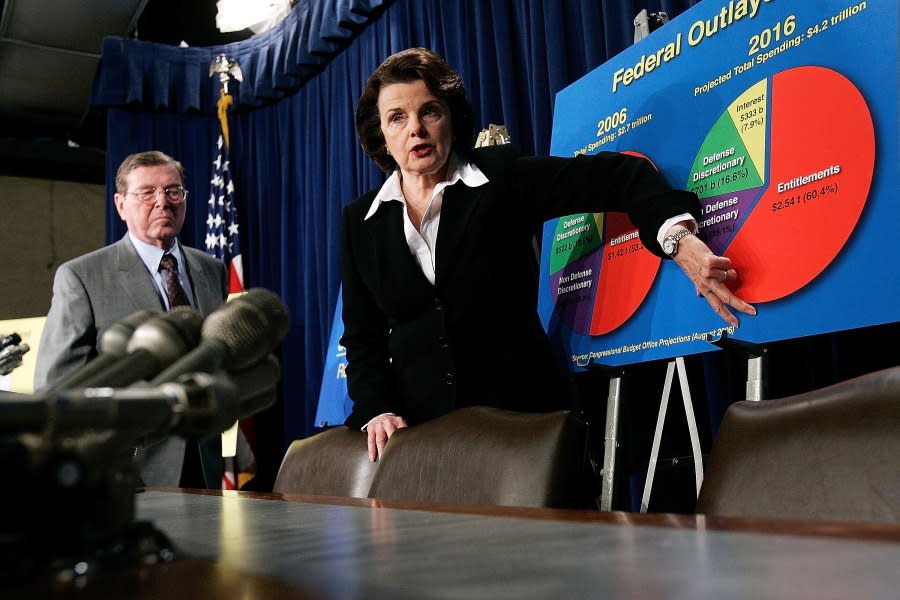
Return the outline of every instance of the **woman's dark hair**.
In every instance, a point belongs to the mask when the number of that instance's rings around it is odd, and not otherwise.
[[[430,92],[447,103],[450,111],[453,135],[452,150],[458,153],[464,153],[472,147],[474,132],[474,119],[471,105],[466,97],[466,92],[461,76],[441,57],[427,48],[410,48],[391,55],[372,73],[365,85],[358,104],[356,115],[356,126],[362,149],[373,159],[382,171],[390,174],[396,167],[396,161],[387,152],[384,138],[381,129],[377,103],[380,90],[387,85],[397,83],[407,83],[423,80]]]

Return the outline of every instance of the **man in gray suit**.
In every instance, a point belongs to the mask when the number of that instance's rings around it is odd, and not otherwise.
[[[119,215],[127,225],[128,233],[117,242],[62,264],[55,274],[51,306],[43,330],[36,363],[34,385],[36,391],[52,385],[98,356],[98,344],[104,329],[139,310],[168,311],[171,303],[186,303],[205,316],[223,304],[227,295],[227,271],[223,262],[201,251],[180,245],[177,238],[185,220],[187,193],[184,184],[182,164],[158,150],[128,155],[117,171],[114,201]],[[142,480],[146,485],[219,488],[223,469],[220,438],[196,444],[186,444],[183,439],[174,437],[136,451],[136,459]],[[171,255],[176,262],[177,278],[185,292],[180,301],[170,301],[163,264],[165,255]]]

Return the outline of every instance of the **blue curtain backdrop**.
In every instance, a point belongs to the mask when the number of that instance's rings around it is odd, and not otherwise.
[[[291,312],[292,326],[280,352],[284,373],[280,404],[257,417],[260,490],[270,487],[287,444],[315,432],[314,419],[333,310],[340,284],[339,235],[341,208],[353,198],[383,181],[383,176],[359,148],[353,125],[356,102],[366,77],[388,54],[410,46],[427,46],[444,55],[465,79],[479,124],[506,124],[514,141],[526,152],[549,153],[554,94],[632,43],[634,16],[643,8],[675,17],[700,0],[599,1],[593,0],[300,0],[287,19],[271,31],[242,42],[209,48],[180,48],[117,38],[106,39],[94,84],[93,105],[108,110],[107,188],[111,198],[116,165],[129,153],[156,147],[183,161],[191,194],[183,244],[204,248],[206,205],[215,138],[215,105],[220,84],[208,75],[210,60],[221,52],[240,63],[244,82],[229,85],[236,99],[230,115],[232,168],[236,189],[247,287],[265,287],[279,294]],[[718,353],[693,359],[691,392],[706,390],[708,398],[696,398],[699,420],[707,422],[704,445],[708,449],[725,405],[743,397],[745,361]],[[851,368],[836,368],[832,351],[842,343],[860,344],[860,339],[841,340],[833,336],[786,349],[796,367],[797,353],[804,355],[799,367],[776,375],[787,384],[772,392],[794,394],[880,365],[869,363]],[[627,410],[654,421],[663,378],[664,365],[647,365],[650,375],[633,377]],[[650,446],[647,428],[636,425],[624,432],[633,438],[631,464],[645,467]],[[584,403],[602,410],[606,396],[606,380],[582,382]],[[110,201],[106,237],[110,243],[123,235],[125,230]],[[830,368],[827,378],[819,377],[817,364]],[[661,456],[681,452],[664,446]]]
[[[548,153],[554,94],[633,42],[633,17],[643,8],[676,16],[695,1],[602,2],[595,0],[395,0],[300,0],[287,19],[271,31],[242,42],[217,47],[181,48],[118,38],[106,39],[94,84],[93,105],[108,109],[107,188],[113,194],[115,168],[127,154],[153,147],[182,160],[191,197],[182,242],[203,248],[210,168],[214,156],[215,108],[219,83],[208,75],[211,58],[222,52],[240,64],[244,82],[229,84],[235,100],[230,116],[233,176],[236,187],[247,287],[265,287],[279,294],[291,312],[292,326],[280,353],[284,369],[281,403],[267,423],[281,426],[262,434],[258,443],[272,442],[269,470],[276,469],[287,442],[314,433],[314,418],[332,314],[339,287],[339,225],[342,206],[383,180],[383,176],[360,150],[353,126],[355,105],[366,77],[390,53],[411,46],[427,46],[444,55],[464,76],[479,124],[503,123],[525,152]],[[125,227],[111,207],[107,219],[107,241],[122,237]]]

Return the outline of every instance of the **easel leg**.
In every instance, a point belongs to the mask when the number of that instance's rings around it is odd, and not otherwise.
[[[757,401],[767,398],[766,382],[766,367],[768,351],[765,347],[756,343],[743,341],[729,337],[727,333],[723,333],[718,339],[714,340],[707,336],[707,341],[714,345],[724,349],[739,352],[748,358],[748,370],[746,386],[746,400]]]
[[[750,356],[748,359],[748,378],[746,386],[746,400],[757,401],[766,398],[765,389],[765,366],[766,358],[765,353],[757,356]]]
[[[646,478],[640,506],[640,513],[646,513],[648,508],[650,494],[655,476],[655,471],[659,449],[673,378],[675,362],[671,361],[667,364],[667,368],[657,421],[654,433]]]
[[[601,498],[600,509],[606,511],[612,510],[612,506],[616,456],[618,443],[619,405],[621,393],[621,376],[610,377],[606,417],[604,444],[604,461],[601,491]]]
[[[677,367],[691,444],[695,470],[695,480],[696,492],[698,496],[703,478],[703,465],[698,432],[683,357],[679,357],[668,363],[656,426],[653,439],[647,474],[640,506],[640,513],[647,513],[659,452],[659,448],[667,410],[668,402],[674,377],[674,372]]]
[[[695,476],[695,492],[698,497],[704,476],[704,470],[701,450],[699,440],[699,435],[697,426],[683,357],[676,358],[684,406],[685,414],[688,426],[694,464]]]

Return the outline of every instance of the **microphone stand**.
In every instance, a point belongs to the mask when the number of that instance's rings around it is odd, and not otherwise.
[[[0,582],[18,585],[51,580],[61,585],[78,584],[102,569],[163,563],[174,560],[179,554],[169,537],[150,522],[136,520],[136,491],[143,487],[134,458],[134,447],[172,435],[197,440],[222,433],[235,421],[270,407],[281,375],[280,362],[270,353],[248,368],[231,372],[191,373],[154,387],[134,385],[123,389],[93,388],[56,391],[48,395],[29,396],[0,392],[0,464],[4,465],[5,477],[12,482],[7,493],[0,494]]]
[[[12,484],[0,501],[0,581],[18,583],[51,579],[60,584],[71,583],[105,568],[172,561],[177,553],[170,539],[150,522],[135,520],[135,492],[139,485],[139,477],[132,459],[134,443],[130,437],[108,429],[61,437],[50,441],[38,434],[23,434],[0,437],[0,462]]]
[[[57,392],[50,396],[0,396],[0,460],[12,485],[8,493],[0,494],[0,581],[18,584],[52,580],[59,584],[77,583],[106,568],[162,563],[176,559],[177,550],[167,535],[147,521],[136,520],[136,492],[142,485],[133,459],[134,449],[145,437],[175,434],[197,439],[221,433],[239,411],[237,388],[229,378],[197,373],[158,387],[141,389],[92,388]]]

